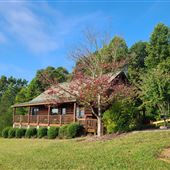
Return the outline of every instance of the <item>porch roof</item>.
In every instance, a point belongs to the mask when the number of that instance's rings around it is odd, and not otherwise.
[[[43,101],[45,102],[40,102],[34,103],[30,101],[31,102],[26,102],[12,105],[11,107],[14,107],[12,108],[17,107],[26,107],[33,106],[48,105],[55,105],[57,102],[53,102],[51,101],[52,102],[48,101],[50,102],[45,101],[47,102]],[[58,103],[58,104],[65,103],[77,102],[75,101],[77,100],[67,100],[69,101],[58,102]]]
[[[54,86],[50,87],[49,89],[42,93],[38,96],[32,100],[28,102],[21,103],[13,105],[12,107],[21,107],[34,106],[41,105],[58,104],[70,102],[74,102],[76,101],[75,97],[68,92],[63,90],[62,89],[62,88],[65,89],[69,88],[69,83],[67,82],[63,83],[60,83],[60,90],[58,87]]]

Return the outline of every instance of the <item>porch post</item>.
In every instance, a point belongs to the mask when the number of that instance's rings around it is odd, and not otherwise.
[[[22,126],[22,118],[20,114],[20,129]]]
[[[39,125],[39,115],[37,115],[37,128]]]
[[[73,116],[73,121],[76,122],[76,103],[74,103]]]
[[[62,113],[60,113],[60,127],[62,124]]]
[[[30,124],[30,116],[31,110],[31,106],[29,106],[28,113],[28,128]]]
[[[14,107],[13,110],[13,126],[16,126],[14,125],[15,123],[15,117],[16,111],[16,107]]]
[[[50,111],[51,107],[52,106],[48,105],[48,127],[50,124]]]

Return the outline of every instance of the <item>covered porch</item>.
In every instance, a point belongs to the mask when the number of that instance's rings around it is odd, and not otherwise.
[[[27,127],[25,128],[33,127],[37,127],[37,128],[41,127],[60,126],[75,122],[82,124],[87,132],[91,132],[96,133],[97,129],[97,119],[88,116],[89,114],[84,109],[84,112],[81,111],[79,106],[74,102],[69,102],[67,103],[63,103],[56,106],[54,104],[50,103],[43,103],[33,104],[29,103],[17,104],[13,106],[13,127]],[[23,115],[19,113],[19,108],[27,108],[27,113]]]

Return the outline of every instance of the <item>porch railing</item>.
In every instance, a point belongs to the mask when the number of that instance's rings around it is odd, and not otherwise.
[[[48,115],[50,116],[46,115],[15,115],[14,118],[14,123],[18,123],[23,124],[21,123],[25,124],[23,123],[32,124],[38,124],[36,125],[41,124],[67,124],[73,122],[73,115]]]
[[[78,122],[83,125],[86,130],[86,131],[91,132],[96,132],[97,130],[97,119],[79,119]]]
[[[39,126],[57,125],[61,125],[68,124],[74,122],[74,119],[72,114],[67,114],[69,115],[15,115],[14,118],[14,124],[27,125],[31,125],[36,126],[41,125]],[[96,132],[97,128],[97,120],[95,119],[85,119],[81,118],[83,119],[78,119],[77,122],[83,125],[86,130],[86,131],[91,132]]]

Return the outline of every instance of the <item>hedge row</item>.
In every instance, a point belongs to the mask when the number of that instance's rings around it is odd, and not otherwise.
[[[8,127],[4,129],[3,129],[2,133],[2,137],[7,138],[15,138],[13,137],[20,138],[24,137],[29,138],[34,138],[38,137],[39,138],[48,137],[48,139],[55,139],[56,137],[63,138],[74,138],[79,136],[83,134],[84,132],[84,130],[82,126],[76,123],[71,123],[73,124],[66,125],[59,127],[51,127],[48,129],[44,127],[38,128],[40,129],[32,128],[25,129],[23,128],[16,128]]]

